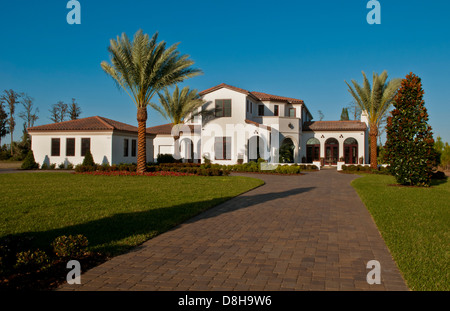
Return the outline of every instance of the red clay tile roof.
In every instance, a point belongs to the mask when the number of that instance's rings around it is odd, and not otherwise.
[[[274,95],[261,92],[250,91],[240,88],[235,87],[224,83],[222,83],[218,85],[210,88],[200,92],[198,93],[203,96],[204,95],[222,88],[227,88],[244,94],[252,97],[258,100],[263,101],[261,100],[279,101],[286,102],[294,104],[304,104],[304,101],[299,99],[292,98]]]
[[[198,93],[200,94],[198,95],[204,95],[222,88],[227,88],[244,94],[249,95],[250,92],[246,90],[239,88],[223,83],[222,83],[218,85],[202,91]]]
[[[261,101],[265,100],[274,101],[279,101],[286,102],[294,104],[304,104],[304,101],[299,99],[292,98],[274,95],[264,93],[260,92],[256,92],[252,91],[251,93]]]
[[[28,132],[45,131],[116,131],[137,132],[137,127],[127,124],[106,118],[98,116],[94,116],[75,120],[73,120],[56,123],[49,124],[28,128]]]
[[[305,122],[303,125],[303,131],[336,131],[334,130],[341,131],[349,131],[353,130],[358,131],[362,131],[367,129],[366,123],[359,121],[314,121],[310,122]]]
[[[168,124],[165,124],[147,128],[146,130],[147,134],[162,135],[171,135],[173,126],[172,122]],[[191,130],[191,133],[194,133],[195,129],[195,125],[191,124],[184,124],[189,126]]]

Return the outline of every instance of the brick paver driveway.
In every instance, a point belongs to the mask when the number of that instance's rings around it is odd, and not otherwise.
[[[131,252],[117,257],[81,275],[82,285],[63,285],[60,290],[364,290],[408,290],[386,246],[369,213],[350,184],[356,175],[341,174],[333,170],[323,170],[298,176],[247,174],[249,176],[263,179],[266,184],[207,211],[170,231],[153,238]],[[381,266],[381,284],[369,285],[365,279],[369,270],[366,266],[369,260],[378,260]]]

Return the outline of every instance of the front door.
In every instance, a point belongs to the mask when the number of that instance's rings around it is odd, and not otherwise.
[[[344,151],[345,163],[348,164],[357,164],[357,158],[358,146],[356,145],[345,145],[344,147]]]
[[[338,157],[338,145],[327,145],[325,149],[326,149],[325,160],[326,164],[331,165],[337,165]]]

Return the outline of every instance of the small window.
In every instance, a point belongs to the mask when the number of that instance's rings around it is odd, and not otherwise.
[[[279,116],[279,105],[274,105],[274,116]]]
[[[129,148],[129,139],[124,139],[124,154],[123,152],[124,157],[128,157],[129,151],[128,152]]]
[[[75,138],[67,138],[66,141],[66,156],[75,156]]]
[[[89,150],[90,152],[90,138],[82,138],[81,141],[81,156],[85,156],[87,151]]]
[[[296,115],[296,109],[294,108],[289,108],[289,117],[295,117]]]
[[[137,151],[137,141],[138,140],[134,139],[133,138],[132,143],[131,156],[134,157],[136,157]]]
[[[51,156],[60,156],[60,138],[52,138],[51,141]]]
[[[264,116],[264,105],[258,105],[258,116]]]
[[[215,146],[214,144],[215,158],[217,160],[231,160],[231,137],[215,137]]]
[[[222,99],[220,100],[216,100],[215,105],[216,110],[215,112],[215,116],[218,117],[231,117],[231,99]]]

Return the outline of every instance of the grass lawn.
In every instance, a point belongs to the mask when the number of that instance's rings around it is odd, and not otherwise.
[[[36,237],[36,246],[45,249],[56,236],[82,233],[88,238],[90,250],[115,255],[122,253],[162,232],[167,230],[203,211],[262,184],[262,180],[238,176],[218,177],[185,176],[181,177],[110,176],[77,175],[68,173],[18,173],[14,174],[0,174],[0,238],[9,234],[24,234]]]
[[[436,182],[429,188],[388,186],[396,183],[392,176],[378,175],[366,175],[355,180],[351,183],[367,207],[375,221],[391,253],[411,290],[431,290],[450,291],[450,182],[444,180]]]

